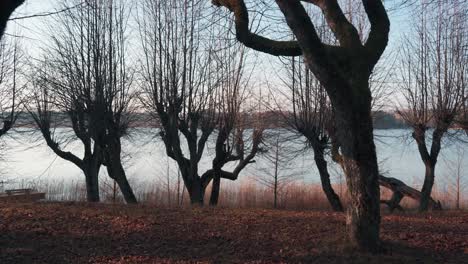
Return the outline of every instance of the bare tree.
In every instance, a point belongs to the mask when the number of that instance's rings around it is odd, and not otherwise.
[[[212,0],[213,4],[225,7],[234,14],[236,22],[236,35],[238,40],[250,48],[277,56],[296,56],[303,55],[307,65],[326,90],[332,103],[335,113],[335,120],[342,158],[340,163],[344,170],[347,180],[351,203],[348,209],[348,233],[351,244],[362,250],[371,251],[378,251],[380,247],[379,233],[380,225],[378,166],[373,137],[373,129],[371,113],[371,107],[372,97],[369,85],[369,78],[373,69],[387,46],[390,24],[386,11],[381,0],[362,0],[363,7],[370,21],[371,27],[367,40],[363,44],[356,29],[345,16],[340,6],[336,0],[325,1],[321,0],[287,0],[279,0],[275,1],[285,18],[297,41],[276,41],[251,32],[249,28],[249,16],[247,8],[243,0]],[[314,5],[321,9],[330,28],[339,42],[339,46],[325,44],[319,37],[313,24],[302,3]]]
[[[438,3],[437,8],[430,8],[422,7],[419,12],[414,41],[408,40],[404,49],[403,66],[403,89],[407,105],[403,106],[398,112],[413,129],[412,136],[417,144],[420,155],[425,167],[425,176],[419,210],[424,211],[428,210],[430,197],[435,178],[435,169],[442,146],[442,141],[449,128],[455,124],[456,120],[465,103],[464,90],[466,90],[466,79],[468,71],[467,65],[468,61],[467,30],[467,14],[458,11],[464,1],[443,2]]]
[[[47,56],[37,68],[34,80],[36,88],[34,95],[35,109],[29,110],[49,147],[60,157],[73,163],[85,173],[88,201],[99,202],[98,174],[102,165],[106,166],[110,177],[117,182],[127,203],[136,203],[136,199],[126,177],[121,160],[121,139],[127,132],[133,97],[131,90],[133,75],[126,59],[126,25],[128,17],[124,1],[94,0],[62,13],[58,18],[62,26],[53,28],[52,45],[46,50]],[[66,139],[59,140],[52,126],[59,124],[53,119],[64,115],[60,113],[66,113],[66,125],[71,124],[74,134],[82,144],[84,149],[84,155],[82,159],[72,153],[62,150],[64,141],[69,141],[70,134],[64,135]]]
[[[0,42],[0,117],[4,125],[0,129],[0,137],[6,134],[13,126],[17,118],[18,106],[20,104],[19,95],[20,87],[18,87],[18,81],[19,75],[18,68],[22,57],[18,42],[10,43],[4,38]]]
[[[19,6],[23,4],[25,0],[2,0],[0,3],[0,40],[1,40],[4,34],[6,27],[8,21],[11,15]]]
[[[273,207],[278,209],[278,201],[284,188],[289,184],[297,180],[298,178],[298,173],[293,170],[292,162],[296,156],[291,148],[291,139],[283,137],[283,131],[275,129],[271,135],[265,136],[266,145],[270,146],[270,150],[263,156],[267,162],[264,167],[261,167],[260,170],[263,175],[258,175],[253,179],[273,191]]]
[[[254,162],[254,158],[258,153],[264,151],[260,147],[263,137],[263,125],[255,118],[251,118],[255,115],[254,110],[245,108],[245,102],[247,97],[252,94],[248,90],[250,83],[250,76],[247,75],[246,66],[246,59],[245,48],[228,41],[228,36],[225,35],[224,44],[228,46],[216,52],[216,57],[219,63],[217,73],[220,78],[220,85],[215,93],[218,94],[216,102],[215,127],[216,136],[214,157],[212,161],[212,168],[203,174],[202,178],[206,182],[213,178],[210,200],[210,205],[214,206],[218,204],[221,179],[236,180],[243,169],[250,163]],[[232,162],[237,162],[237,165],[231,173],[222,168]],[[252,131],[250,136],[245,134],[248,130]],[[245,151],[250,149],[250,153]]]
[[[250,163],[258,150],[257,130],[253,131],[253,143],[250,151],[244,143],[243,130],[236,129],[234,125],[238,122],[243,84],[245,84],[243,75],[244,53],[230,54],[226,57],[217,55],[217,50],[226,50],[222,42],[213,37],[216,29],[209,7],[204,1],[179,0],[167,2],[146,0],[143,5],[143,13],[140,25],[144,55],[143,68],[144,86],[145,94],[142,101],[149,111],[157,117],[161,126],[160,135],[165,146],[167,155],[177,163],[182,179],[190,197],[191,204],[203,205],[205,190],[211,180],[215,179],[212,204],[216,204],[220,178],[235,180],[246,165]],[[199,172],[199,163],[206,151],[207,142],[217,129],[216,150],[212,168],[201,175]],[[237,162],[235,169],[229,172],[222,169],[229,162]],[[238,58],[228,63],[223,58]],[[232,138],[236,144],[229,143]]]
[[[289,79],[286,84],[291,91],[292,112],[290,117],[286,117],[289,126],[307,139],[307,142],[313,150],[315,163],[320,176],[322,188],[331,206],[334,211],[343,211],[343,206],[338,195],[334,191],[330,180],[330,176],[326,159],[326,152],[330,146],[328,131],[333,122],[333,110],[327,94],[323,87],[308,69],[306,65],[296,58],[292,58],[288,66],[288,71]]]
[[[466,173],[463,161],[465,157],[465,152],[461,147],[457,147],[456,159],[452,160],[447,160],[445,161],[448,166],[449,170],[447,177],[449,178],[449,183],[453,189],[455,193],[455,207],[458,211],[461,208],[460,203],[463,198],[462,196],[464,192],[468,185],[466,179],[463,175]]]

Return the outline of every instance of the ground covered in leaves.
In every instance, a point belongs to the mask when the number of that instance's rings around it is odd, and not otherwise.
[[[385,242],[386,253],[379,255],[365,255],[347,249],[344,237],[345,227],[345,218],[343,214],[319,211],[292,211],[195,208],[169,209],[135,206],[92,205],[73,203],[41,203],[37,204],[0,204],[0,263],[7,263],[468,263],[468,212],[443,212],[423,214],[410,213],[384,216],[382,220],[382,238]]]

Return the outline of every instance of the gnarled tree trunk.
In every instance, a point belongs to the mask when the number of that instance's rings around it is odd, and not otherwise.
[[[341,149],[341,161],[340,163],[344,170],[350,195],[350,205],[347,210],[347,223],[349,239],[351,244],[358,248],[369,250],[373,252],[378,251],[380,247],[379,233],[380,219],[380,193],[378,179],[379,174],[375,148],[373,137],[373,127],[370,106],[371,100],[370,96],[362,96],[363,98],[356,97],[349,99],[354,106],[347,108],[342,108],[335,105],[336,113],[336,118],[337,134]]]
[[[361,0],[371,25],[370,33],[365,43],[362,42],[356,29],[346,17],[337,1],[301,1],[279,0],[275,1],[283,14],[289,27],[298,41],[278,41],[269,39],[251,32],[249,28],[249,17],[247,8],[243,0],[212,0],[215,5],[224,6],[234,13],[236,21],[236,38],[250,48],[277,56],[303,56],[308,67],[326,90],[334,108],[336,115],[337,136],[341,147],[342,159],[341,164],[345,173],[350,194],[351,203],[348,209],[347,222],[349,241],[359,250],[373,252],[380,251],[379,227],[380,223],[380,197],[378,179],[378,166],[373,136],[373,128],[371,114],[371,91],[368,83],[370,75],[383,53],[387,45],[390,27],[390,22],[383,4],[381,0]],[[330,46],[323,42],[318,35],[309,15],[302,4],[306,2],[315,5],[321,9],[330,28],[339,42],[340,46]]]
[[[384,175],[379,175],[379,181],[380,185],[389,189],[393,191],[393,194],[391,199],[387,201],[385,200],[381,200],[381,203],[385,203],[389,208],[392,213],[396,209],[403,211],[403,209],[399,204],[405,196],[420,202],[422,196],[421,192],[413,188],[408,186],[403,182],[397,179],[383,176]],[[437,210],[441,210],[442,208],[440,202],[430,198],[429,199],[428,203],[430,208]]]

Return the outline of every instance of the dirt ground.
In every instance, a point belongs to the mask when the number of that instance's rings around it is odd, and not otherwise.
[[[140,206],[106,205],[93,205],[74,203],[41,203],[37,204],[0,204],[0,263],[468,263],[468,212],[442,212],[422,214],[410,213],[384,216],[382,220],[382,238],[385,244],[386,253],[379,255],[360,254],[347,249],[345,241],[345,218],[343,214],[319,211],[288,211],[245,209],[215,209],[205,208],[165,209]]]

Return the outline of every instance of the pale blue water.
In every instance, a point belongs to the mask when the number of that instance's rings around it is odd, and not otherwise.
[[[40,135],[36,135],[14,132],[10,136],[3,139],[4,146],[0,180],[8,180],[10,184],[0,184],[0,188],[12,188],[41,182],[56,183],[84,183],[84,178],[79,170],[72,164],[57,157],[45,144]],[[124,145],[127,174],[132,184],[140,186],[150,186],[167,180],[166,176],[170,174],[170,180],[175,181],[177,177],[177,170],[173,161],[167,158],[161,141],[156,136],[156,130],[146,129],[139,129],[131,138],[126,139]],[[386,175],[398,178],[410,185],[419,188],[423,181],[424,175],[424,167],[421,161],[415,144],[410,135],[410,130],[397,129],[393,130],[375,130],[377,151],[381,169]],[[447,183],[454,182],[455,170],[459,165],[464,176],[468,173],[468,144],[454,141],[450,139],[445,141],[436,170],[436,186],[442,190],[447,187]],[[285,172],[293,175],[296,179],[308,182],[320,182],[311,151],[286,154],[295,157],[289,165],[282,168]],[[249,165],[242,173],[239,181],[226,183],[235,186],[239,184],[244,180],[265,174],[272,166],[264,157],[259,156],[254,164]],[[342,180],[340,169],[333,164],[330,169],[334,183]],[[78,143],[74,142],[67,145],[66,149],[78,154],[82,152]],[[208,156],[202,160],[200,167],[200,174],[212,164]],[[303,147],[302,139],[297,139],[291,145],[293,149],[298,149]],[[102,169],[102,179],[108,177]],[[207,149],[211,152],[213,145],[209,144]],[[283,130],[283,134],[291,133]]]

